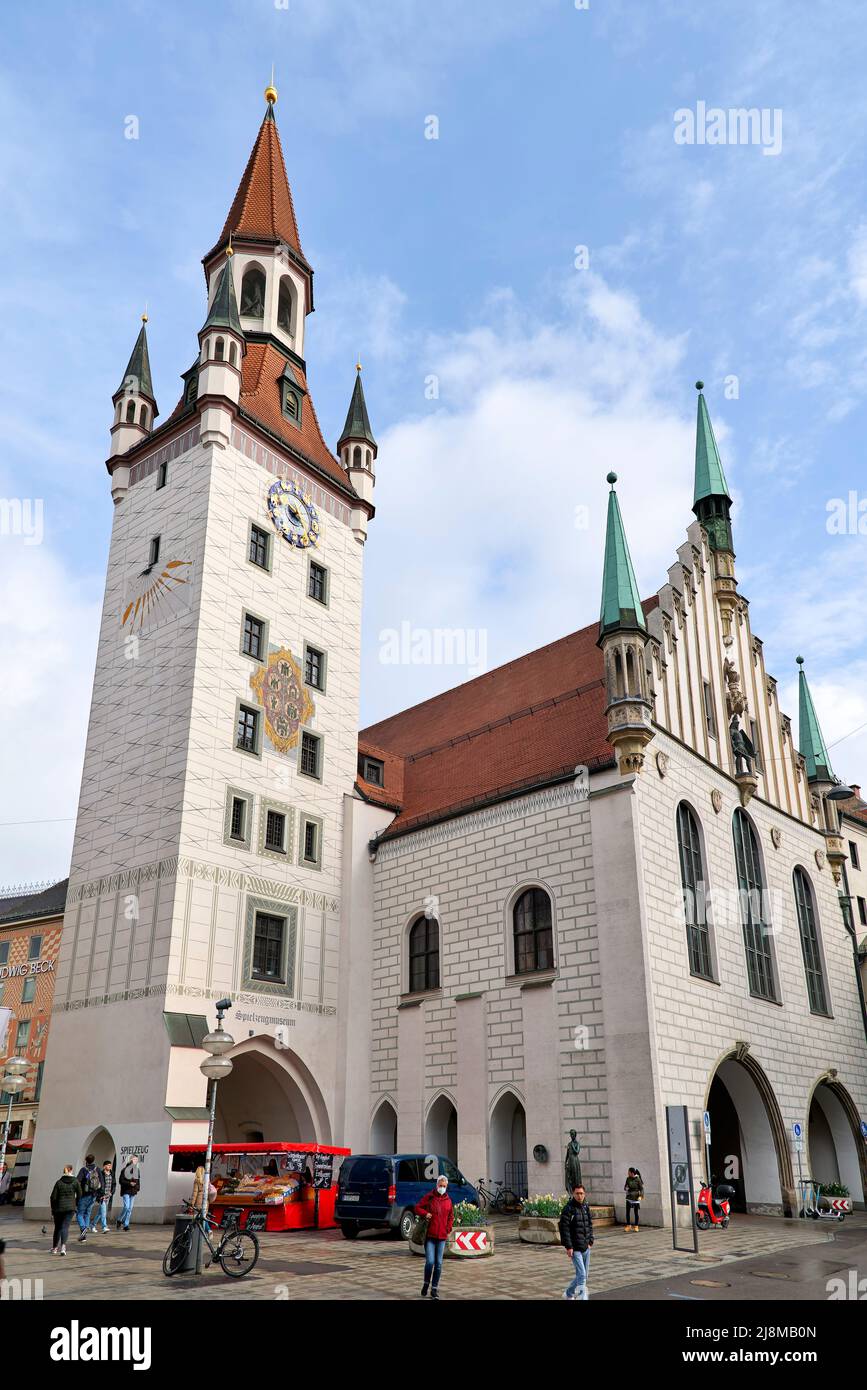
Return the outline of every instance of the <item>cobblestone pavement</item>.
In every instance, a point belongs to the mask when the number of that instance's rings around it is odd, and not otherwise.
[[[349,1243],[337,1230],[261,1236],[261,1256],[253,1274],[238,1282],[227,1278],[218,1267],[203,1274],[164,1278],[160,1261],[171,1236],[171,1227],[141,1226],[126,1233],[92,1234],[83,1246],[72,1228],[67,1258],[50,1256],[50,1235],[41,1235],[41,1223],[25,1221],[9,1208],[0,1208],[0,1237],[6,1240],[6,1279],[41,1280],[43,1300],[92,1299],[121,1300],[195,1298],[210,1299],[418,1299],[423,1262],[402,1242],[370,1232]],[[735,1217],[728,1231],[712,1230],[699,1235],[699,1254],[673,1252],[669,1232],[645,1227],[637,1236],[617,1227],[600,1229],[591,1255],[590,1294],[629,1288],[648,1282],[696,1271],[696,1278],[713,1277],[711,1271],[727,1262],[834,1241],[833,1229],[809,1223],[751,1216]],[[442,1299],[560,1299],[572,1268],[561,1248],[520,1243],[514,1218],[494,1218],[495,1255],[483,1259],[446,1261],[441,1286]],[[867,1221],[860,1213],[849,1221]]]

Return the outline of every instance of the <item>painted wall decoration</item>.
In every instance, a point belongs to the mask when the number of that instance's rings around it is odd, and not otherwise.
[[[269,487],[267,503],[270,518],[275,528],[289,544],[302,549],[318,545],[320,525],[317,513],[309,494],[291,480],[279,480]]]
[[[281,753],[287,753],[298,741],[302,725],[308,723],[316,709],[303,681],[300,667],[287,647],[269,653],[266,663],[250,679],[250,684],[264,710],[265,733],[274,748]]]
[[[142,572],[130,578],[122,607],[120,627],[128,634],[141,632],[145,626],[154,627],[188,607],[189,568],[192,564],[191,560],[172,559],[149,566]]]

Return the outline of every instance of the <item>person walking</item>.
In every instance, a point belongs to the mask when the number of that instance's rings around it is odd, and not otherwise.
[[[640,1203],[644,1195],[643,1181],[640,1172],[637,1168],[629,1167],[624,1189],[626,1196],[626,1222],[625,1229],[626,1233],[639,1231]]]
[[[0,1168],[0,1205],[8,1203],[10,1198],[11,1172],[7,1164],[3,1164]]]
[[[80,1231],[79,1242],[86,1242],[91,1211],[96,1200],[102,1190],[102,1179],[93,1154],[86,1154],[84,1166],[78,1171],[77,1180],[80,1190],[76,1215]]]
[[[439,1300],[438,1288],[447,1238],[453,1227],[454,1219],[454,1205],[448,1194],[448,1180],[442,1174],[437,1180],[436,1187],[424,1195],[414,1209],[415,1214],[424,1218],[427,1222],[425,1237],[425,1263],[421,1296],[426,1297],[430,1289],[432,1299]]]
[[[117,1228],[128,1230],[136,1197],[140,1189],[140,1169],[137,1155],[131,1154],[121,1169],[119,1176],[119,1183],[122,1202],[122,1211],[117,1220]]]
[[[108,1211],[115,1188],[115,1182],[111,1160],[107,1160],[103,1163],[100,1176],[102,1185],[101,1193],[97,1197],[93,1205],[92,1224],[91,1229],[95,1232],[99,1229],[104,1233],[108,1233]],[[97,1225],[101,1219],[101,1228]]]
[[[53,1187],[50,1197],[50,1204],[54,1225],[51,1255],[67,1255],[66,1241],[72,1217],[76,1212],[83,1195],[79,1181],[74,1175],[72,1165],[66,1164],[63,1173]]]
[[[571,1197],[561,1212],[559,1226],[561,1242],[573,1264],[576,1275],[565,1291],[563,1297],[575,1301],[586,1301],[589,1296],[587,1290],[590,1254],[594,1241],[592,1217],[589,1205],[586,1201],[586,1192],[583,1186],[579,1185],[574,1188]]]

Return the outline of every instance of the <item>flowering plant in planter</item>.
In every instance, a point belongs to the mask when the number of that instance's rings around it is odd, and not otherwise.
[[[844,1184],[838,1181],[821,1184],[821,1190],[822,1196],[835,1197],[848,1197],[851,1195],[848,1187]]]
[[[520,1216],[534,1216],[558,1219],[568,1200],[567,1193],[557,1196],[551,1194],[536,1195],[522,1199]]]
[[[454,1205],[454,1227],[459,1228],[476,1228],[487,1224],[487,1217],[476,1205],[468,1201],[463,1201]]]

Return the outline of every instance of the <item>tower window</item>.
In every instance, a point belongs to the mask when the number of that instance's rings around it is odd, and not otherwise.
[[[516,975],[554,968],[551,901],[547,893],[542,888],[529,888],[517,899],[513,911],[514,955]]]
[[[229,786],[226,790],[226,796],[223,833],[223,842],[234,847],[250,849],[251,841],[253,797],[237,787]]]
[[[709,682],[703,681],[703,687],[704,709],[707,733],[711,738],[716,738],[717,734],[714,702],[712,689]]]
[[[167,480],[167,473],[168,465],[167,461],[163,461],[159,466],[157,473],[157,479],[156,486],[157,490],[161,489],[166,486]]]
[[[235,747],[240,751],[257,754],[259,750],[259,711],[240,703],[237,714]]]
[[[130,400],[127,405],[126,414],[126,422],[133,424],[135,423],[135,411],[136,409],[134,401]]]
[[[308,575],[308,596],[321,604],[327,604],[328,600],[327,591],[327,571],[325,567],[311,560]]]
[[[314,647],[305,644],[304,666],[305,670],[305,684],[321,692],[325,691],[326,657],[325,653]]]
[[[146,405],[142,404],[140,409],[139,422],[143,428],[147,429],[148,421],[148,413]]]
[[[364,755],[360,760],[360,771],[363,779],[373,785],[382,787],[384,783],[384,763],[380,760]]]
[[[322,741],[321,737],[306,730],[302,733],[300,753],[299,770],[303,775],[321,780],[321,749]]]
[[[244,799],[240,797],[232,797],[230,820],[230,838],[244,842],[245,838],[245,829],[247,805]]]
[[[435,917],[422,915],[415,920],[409,932],[409,992],[414,993],[438,989],[440,985],[440,977],[439,924]]]
[[[755,752],[754,768],[756,773],[762,772],[763,768],[761,750],[760,731],[756,720],[750,720],[751,739]]]
[[[255,524],[251,524],[250,531],[248,553],[248,558],[251,563],[265,570],[270,570],[270,536],[265,530]]]
[[[223,337],[217,337],[215,345],[215,357],[217,361],[223,361],[225,354],[225,343]]]
[[[285,982],[285,953],[286,919],[272,914],[256,912],[255,919],[252,964],[252,973],[254,978],[270,981]]]
[[[232,366],[237,366],[237,348],[235,343],[231,343],[229,350],[229,361]]]
[[[264,308],[266,283],[264,272],[259,268],[254,266],[248,269],[243,278],[242,283],[240,311],[242,315],[260,319],[264,317]]]
[[[150,568],[158,563],[160,554],[160,536],[156,536],[151,539],[149,549],[148,564]]]
[[[280,282],[278,300],[277,326],[289,335],[292,331],[292,319],[293,297],[291,281],[285,275]]]
[[[266,848],[271,851],[286,854],[286,817],[283,813],[269,809],[266,813],[266,822],[264,843]]]
[[[242,636],[242,654],[258,660],[263,660],[266,645],[267,623],[249,613],[244,613]]]
[[[353,467],[362,467],[361,447],[357,445],[353,449]]]
[[[315,818],[303,816],[301,822],[300,848],[301,852],[300,857],[303,864],[308,867],[321,868],[321,822]]]

